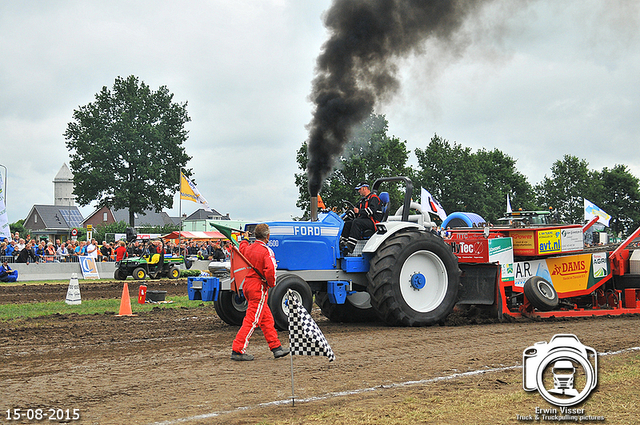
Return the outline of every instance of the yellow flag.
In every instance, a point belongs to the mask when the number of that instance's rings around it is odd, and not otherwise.
[[[204,209],[208,211],[212,211],[208,203],[204,197],[200,193],[194,183],[190,180],[181,172],[181,179],[180,198],[183,199],[198,203],[204,206]]]

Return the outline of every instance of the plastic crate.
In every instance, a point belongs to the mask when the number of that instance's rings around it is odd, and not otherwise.
[[[202,300],[202,280],[195,280],[199,278],[189,277],[188,280],[188,294],[189,300]]]
[[[205,277],[202,276],[198,277],[188,277],[188,294],[190,300],[215,301],[217,300],[220,287],[219,279],[216,277]]]

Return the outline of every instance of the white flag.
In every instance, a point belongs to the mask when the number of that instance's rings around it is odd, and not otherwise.
[[[5,201],[4,184],[3,179],[0,173],[0,238],[4,237],[9,239],[11,238],[11,234],[8,219],[7,211]]]
[[[584,218],[587,222],[591,220],[595,217],[598,217],[598,222],[603,224],[609,228],[609,222],[612,217],[594,204],[586,199],[584,199]]]
[[[447,215],[445,211],[441,205],[436,201],[428,191],[421,187],[421,203],[422,211],[427,211],[431,213],[435,214],[443,221],[446,219]]]
[[[507,198],[506,203],[507,201],[506,212],[508,213],[512,213],[512,208],[510,202],[510,198],[509,194],[507,194]]]
[[[328,356],[330,362],[335,360],[335,356],[327,340],[318,326],[304,307],[293,294],[289,289],[287,295],[289,333],[290,349],[290,355]]]

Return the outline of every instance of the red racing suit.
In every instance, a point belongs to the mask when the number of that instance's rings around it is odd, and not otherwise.
[[[270,350],[281,346],[274,324],[274,320],[267,303],[268,295],[268,289],[275,286],[275,276],[276,262],[274,252],[262,241],[258,240],[251,245],[244,239],[239,246],[239,250],[256,269],[267,279],[265,283],[253,269],[249,272],[243,285],[243,293],[248,302],[247,310],[242,325],[235,338],[232,345],[232,351],[245,354],[251,336],[257,327],[261,328]]]

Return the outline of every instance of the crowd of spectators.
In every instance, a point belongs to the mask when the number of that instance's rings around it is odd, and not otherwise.
[[[105,261],[119,261],[126,256],[142,256],[151,253],[162,253],[162,244],[157,241],[153,242],[137,241],[128,245],[123,240],[112,243],[104,241],[100,244],[94,239],[90,241],[82,241],[70,240],[61,242],[60,238],[53,242],[43,240],[37,241],[29,237],[21,238],[18,231],[10,237],[0,242],[0,258],[9,262],[26,263],[69,262],[77,262],[79,256],[87,255],[100,262]],[[231,251],[230,242],[215,240],[211,241],[191,241],[178,243],[166,242],[164,249],[164,254],[168,254],[208,260],[224,261],[229,260]]]

